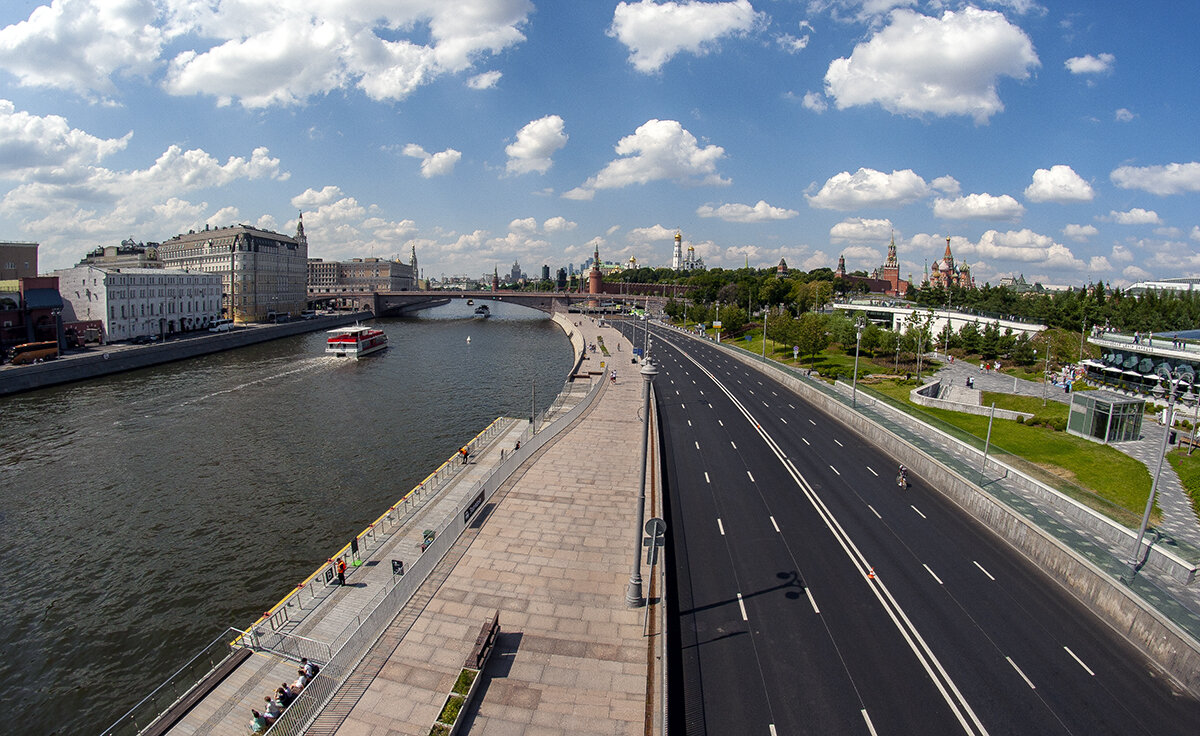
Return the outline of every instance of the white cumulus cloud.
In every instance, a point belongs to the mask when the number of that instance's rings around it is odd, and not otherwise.
[[[619,157],[612,161],[582,185],[564,194],[567,199],[590,200],[596,190],[616,188],[662,180],[667,180],[694,185],[726,185],[731,183],[717,173],[716,164],[724,155],[724,149],[715,145],[699,146],[696,138],[677,121],[652,119],[637,128],[634,133],[621,139],[614,148]]]
[[[877,219],[849,218],[834,225],[830,231],[830,240],[834,243],[880,243],[889,242],[892,236],[893,224],[889,219]]]
[[[1167,195],[1200,191],[1200,162],[1189,162],[1146,167],[1126,166],[1120,167],[1111,172],[1110,179],[1117,186],[1126,189],[1136,189],[1159,195]]]
[[[505,151],[508,157],[506,169],[509,173],[520,174],[533,172],[544,173],[551,168],[553,154],[565,146],[569,137],[564,131],[564,121],[559,115],[547,115],[537,120],[531,121],[518,131],[515,141],[506,147]]]
[[[942,219],[961,220],[975,219],[1017,221],[1024,213],[1024,207],[1009,195],[996,196],[984,193],[979,193],[953,199],[938,198],[934,201],[933,210],[935,216]]]
[[[1068,224],[1064,227],[1063,232],[1064,236],[1076,242],[1086,242],[1089,238],[1098,234],[1097,228],[1091,225]]]
[[[1049,268],[1085,269],[1087,264],[1075,256],[1069,248],[1054,241],[1051,237],[1039,234],[1029,229],[1024,229],[1017,231],[999,232],[995,230],[986,231],[977,243],[966,242],[954,245],[955,254],[972,255],[982,258],[1036,264]]]
[[[642,0],[635,3],[619,2],[616,8],[608,34],[618,40],[630,50],[629,60],[638,71],[649,73],[656,72],[674,56],[683,52],[702,55],[713,49],[720,38],[745,34],[764,21],[766,17],[755,11],[748,0],[734,0],[730,2],[698,2],[691,0],[680,2],[656,2],[652,0]]]
[[[479,90],[490,89],[496,87],[502,77],[502,72],[493,70],[470,77],[467,82],[467,86],[472,89]]]
[[[227,0],[207,3],[196,0],[56,0],[33,11],[28,20],[0,29],[0,66],[15,74],[23,85],[68,89],[86,97],[110,95],[117,76],[136,75],[154,79],[173,95],[208,95],[224,106],[236,102],[250,108],[294,104],[337,90],[357,89],[373,100],[399,100],[440,76],[466,71],[489,54],[497,54],[525,40],[522,29],[534,7],[529,0],[407,0],[401,3],[295,0],[279,3]],[[484,73],[467,83],[477,85],[494,84],[497,78]]]
[[[132,137],[132,131],[119,139],[102,139],[70,126],[65,118],[56,115],[40,116],[17,110],[11,101],[0,99],[0,176],[7,179],[42,178],[51,174],[60,179],[67,171],[79,171],[91,165],[97,164],[110,155],[125,148]]]
[[[1110,53],[1102,53],[1097,55],[1088,55],[1067,59],[1065,63],[1066,68],[1073,74],[1101,74],[1110,72],[1115,62],[1115,56]]]
[[[1090,184],[1076,173],[1070,166],[1059,164],[1047,169],[1038,169],[1034,172],[1031,184],[1026,188],[1024,195],[1029,201],[1062,203],[1091,201],[1094,197],[1094,192]]]
[[[430,154],[417,144],[409,143],[402,150],[403,155],[421,160],[420,168],[423,178],[430,178],[451,173],[462,156],[461,152],[451,148],[434,154]]]
[[[1110,211],[1107,219],[1118,224],[1127,225],[1136,225],[1159,224],[1161,221],[1157,213],[1151,210],[1147,210],[1140,208],[1133,208],[1124,212]]]
[[[772,206],[761,200],[752,206],[736,203],[723,204],[716,207],[707,204],[699,207],[696,212],[700,217],[709,218],[719,218],[728,222],[751,223],[790,219],[800,214],[794,210]]]
[[[910,169],[895,171],[889,174],[872,169],[861,168],[853,174],[842,172],[828,179],[816,195],[806,196],[811,206],[822,209],[847,210],[872,206],[901,206],[925,198],[930,192],[928,184]]]
[[[968,115],[981,125],[1004,109],[995,87],[1002,76],[1024,81],[1040,63],[1028,36],[1000,13],[968,7],[958,12],[946,11],[941,18],[928,17],[907,9],[892,11],[889,25],[865,42],[856,46],[850,57],[836,59],[830,64],[825,77],[826,91],[840,109],[877,103],[892,113],[919,116],[930,114],[938,116]]]

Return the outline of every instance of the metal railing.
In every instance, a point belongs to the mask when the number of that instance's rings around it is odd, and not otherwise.
[[[231,642],[243,633],[230,627],[220,635],[101,734],[101,736],[134,736],[154,723],[201,682],[223,662],[236,651]]]
[[[522,442],[522,450],[513,453],[485,479],[475,483],[453,515],[437,529],[433,542],[402,577],[395,579],[393,586],[381,590],[331,643],[333,654],[319,674],[268,730],[269,736],[299,736],[304,733],[395,619],[401,610],[467,528],[477,520],[478,509],[473,514],[468,511],[482,493],[485,503],[525,459],[574,420],[598,394],[603,382],[597,381],[592,385],[586,400],[578,403],[537,434],[535,441]],[[406,630],[393,632],[398,641]]]

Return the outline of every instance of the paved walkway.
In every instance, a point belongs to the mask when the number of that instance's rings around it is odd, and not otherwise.
[[[565,435],[533,457],[496,495],[497,506],[428,602],[416,623],[385,658],[367,689],[333,730],[318,720],[316,731],[351,736],[428,733],[482,624],[498,610],[502,631],[497,652],[486,670],[478,704],[466,714],[469,731],[497,736],[508,734],[580,735],[645,733],[651,708],[646,699],[662,676],[656,665],[657,637],[643,637],[644,609],[626,607],[624,598],[634,552],[635,503],[638,485],[642,381],[629,361],[631,346],[614,328],[601,328],[581,317],[589,344],[600,335],[611,354],[589,353],[581,370],[618,369],[618,384],[606,386],[596,405]],[[649,592],[649,570],[643,569],[643,579]],[[647,517],[658,510],[648,506]]]
[[[466,722],[475,732],[491,734],[645,734],[649,724],[660,723],[662,674],[657,620],[646,621],[644,608],[628,609],[624,600],[635,548],[635,515],[640,459],[642,382],[629,344],[617,330],[580,315],[571,315],[588,344],[602,343],[611,354],[587,352],[578,373],[599,377],[616,368],[619,381],[603,386],[599,398],[568,430],[531,456],[496,493],[481,525],[467,530],[401,612],[307,733],[361,735],[428,734],[483,623],[498,611],[502,633]],[[315,593],[289,613],[288,633],[338,645],[394,583],[389,559],[404,559],[408,568],[419,553],[422,532],[455,513],[478,481],[492,472],[529,423],[515,420],[480,450],[463,472],[425,500],[393,534],[364,552],[365,565],[350,570],[345,587],[311,584]],[[261,650],[240,666],[169,733],[245,736],[251,708],[263,709],[265,695],[296,677],[297,661]],[[662,515],[654,469],[650,468],[646,517]],[[640,564],[646,594],[657,600],[659,582]],[[584,398],[586,379],[566,388],[573,404]]]
[[[936,375],[945,383],[955,387],[963,387],[968,376],[974,378],[976,390],[1041,397],[1064,404],[1070,404],[1070,394],[1065,393],[1063,388],[1020,379],[1006,374],[980,371],[978,365],[957,361],[953,363],[945,362]],[[1157,489],[1157,504],[1162,512],[1162,522],[1156,526],[1174,538],[1200,549],[1200,523],[1176,472],[1169,462],[1163,461]],[[1164,426],[1147,418],[1142,425],[1142,435],[1138,440],[1109,444],[1114,448],[1138,460],[1147,466],[1149,473],[1153,476],[1161,454]]]

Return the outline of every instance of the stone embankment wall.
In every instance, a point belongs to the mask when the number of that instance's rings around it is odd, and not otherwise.
[[[371,313],[354,312],[272,325],[249,325],[224,333],[194,335],[151,345],[120,347],[107,346],[82,354],[74,354],[40,364],[24,366],[7,366],[0,370],[0,395],[29,391],[190,358],[290,336],[331,328],[373,317]]]
[[[976,415],[988,416],[993,412],[991,408],[976,404],[971,404],[938,398],[941,392],[941,380],[935,380],[909,392],[910,398],[914,403],[931,408],[943,409]],[[995,417],[1005,419],[1015,420],[1021,418],[1028,420],[1035,415],[1030,413],[1001,409],[995,409]]]

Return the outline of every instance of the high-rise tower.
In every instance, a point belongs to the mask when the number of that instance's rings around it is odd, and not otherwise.
[[[672,261],[672,269],[678,271],[683,267],[682,236],[680,231],[677,231],[674,238],[674,247]]]

